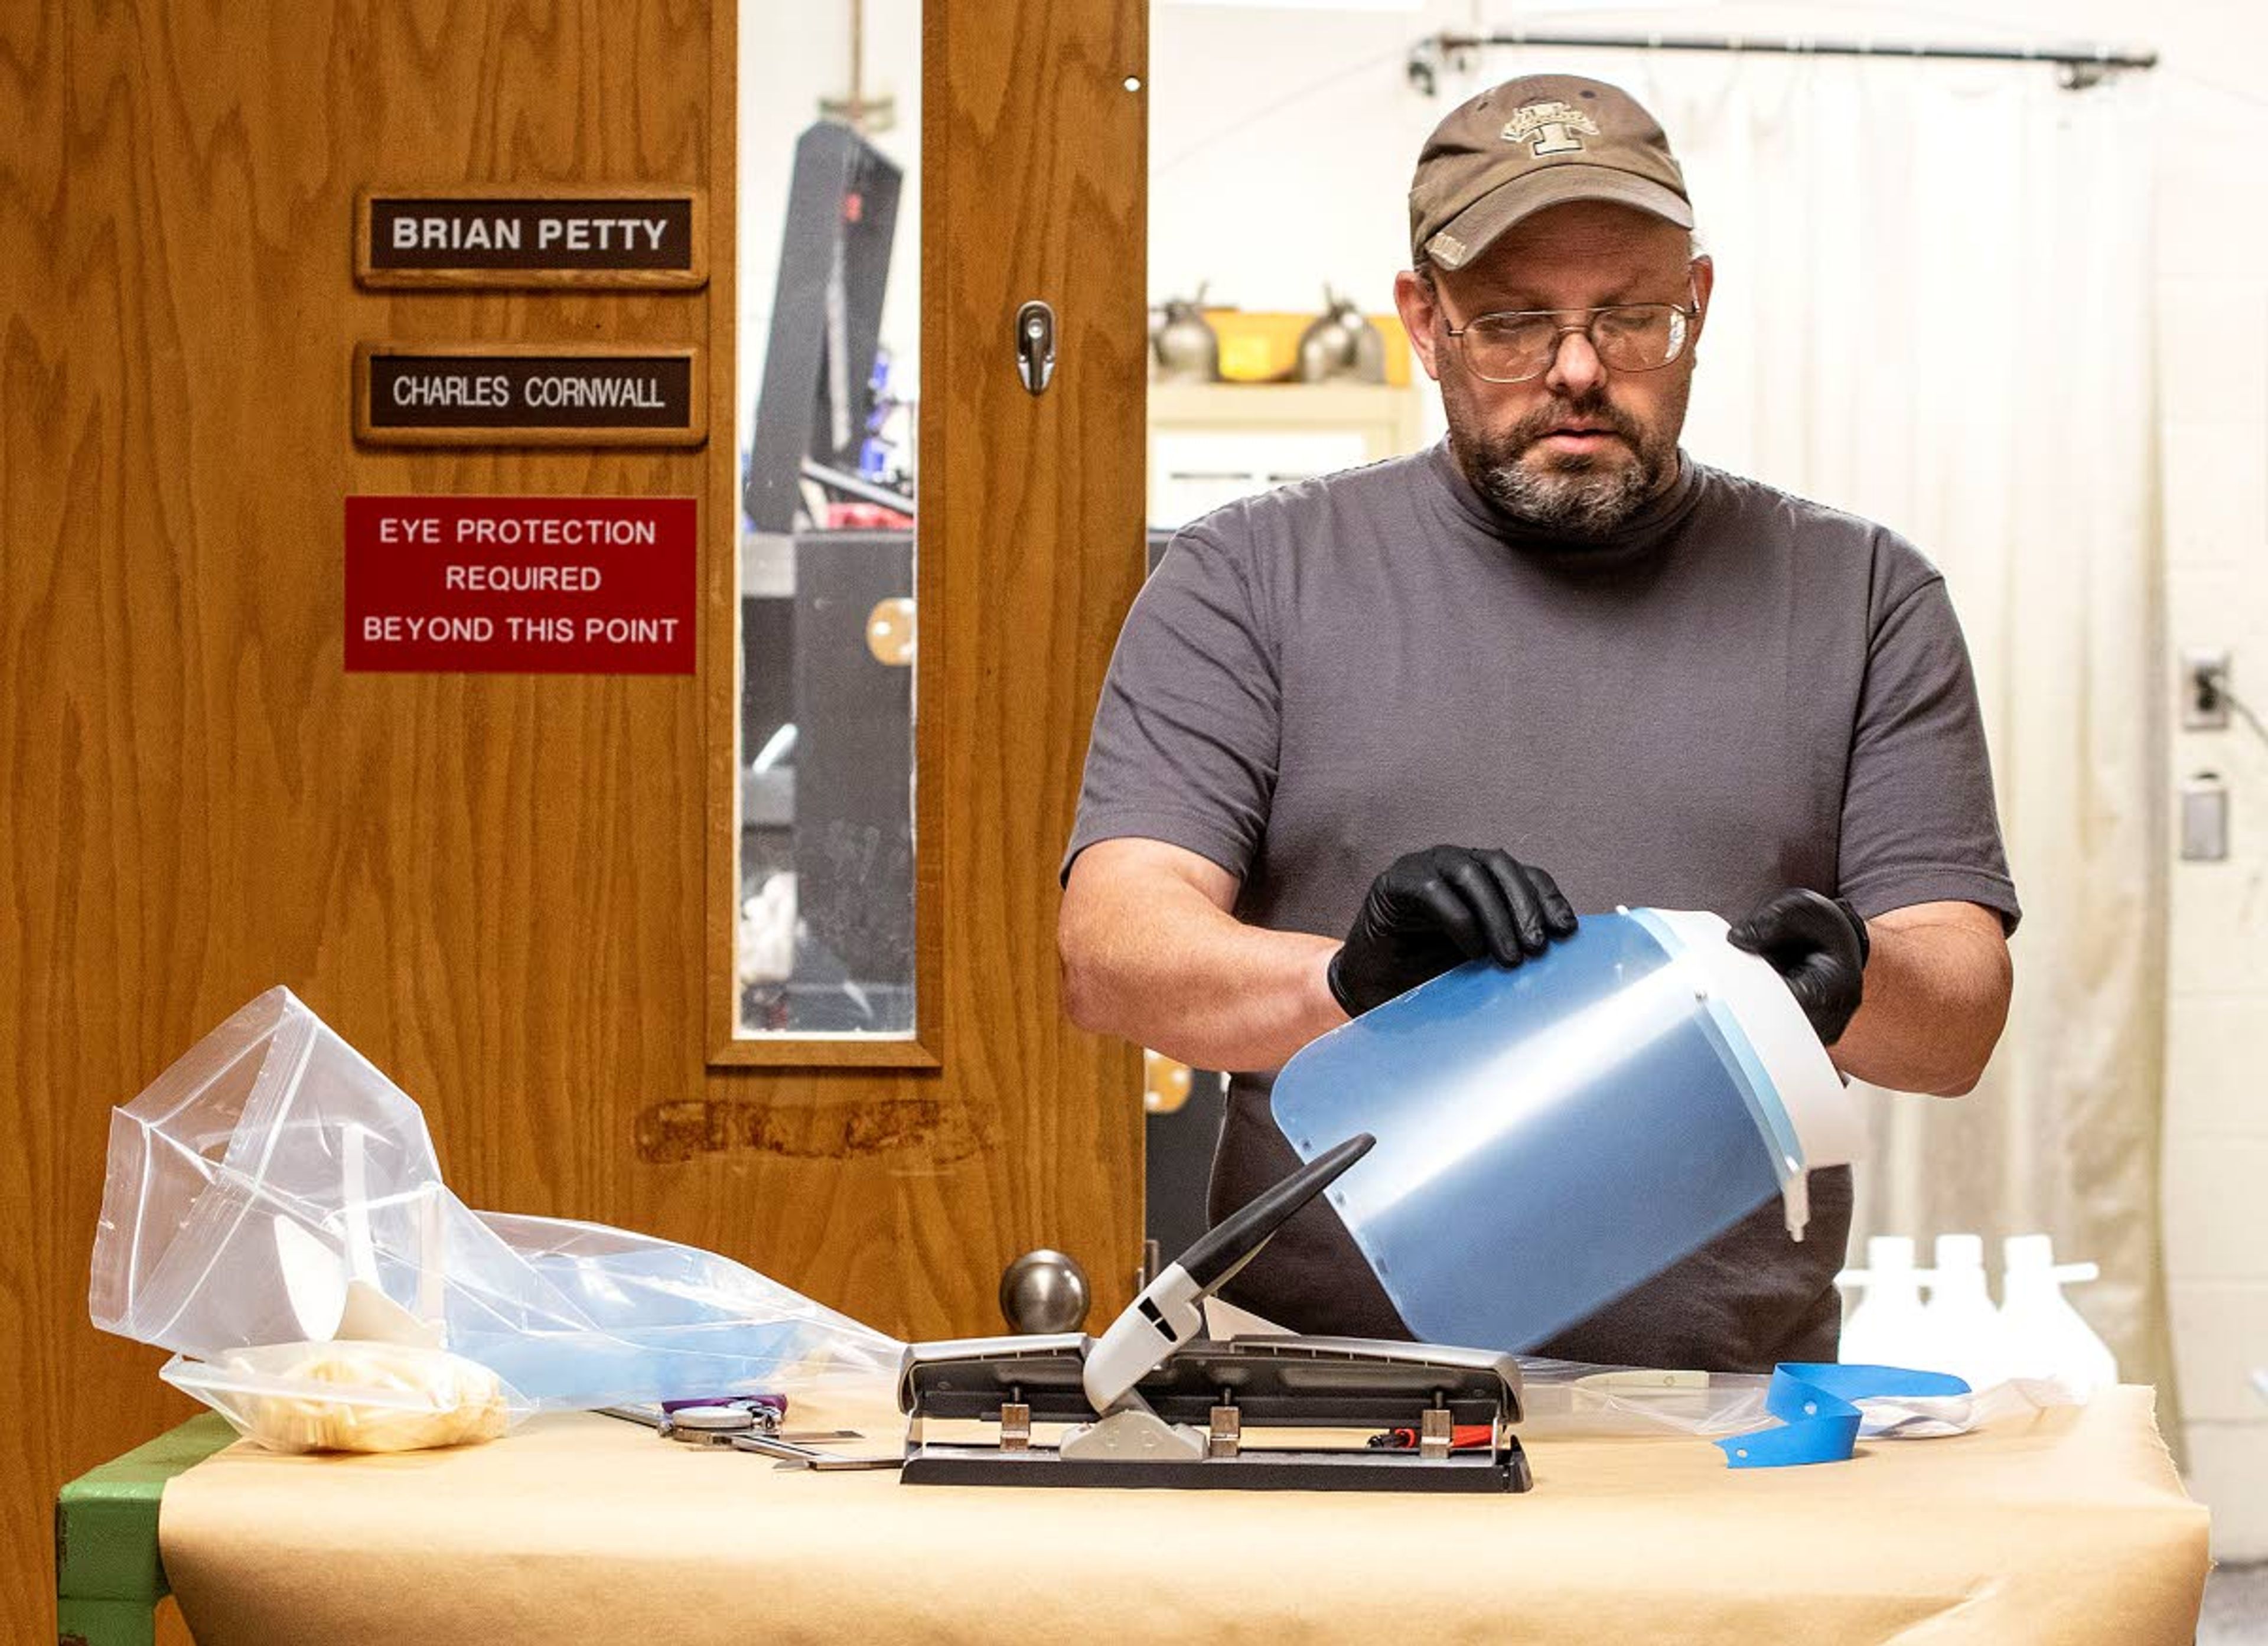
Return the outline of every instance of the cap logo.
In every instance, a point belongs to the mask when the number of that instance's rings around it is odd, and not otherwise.
[[[1580,152],[1586,148],[1579,134],[1600,136],[1600,129],[1588,114],[1557,99],[1522,106],[1515,110],[1500,134],[1504,141],[1513,143],[1528,143],[1538,158],[1554,154]]]

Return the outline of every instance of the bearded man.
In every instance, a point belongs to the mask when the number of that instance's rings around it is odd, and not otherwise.
[[[1557,74],[1511,80],[1460,106],[1427,140],[1410,193],[1412,263],[1395,295],[1418,358],[1440,387],[1449,433],[1434,449],[1234,503],[1182,531],[1127,618],[1094,724],[1058,928],[1067,1008],[1077,1023],[1233,1076],[1211,1186],[1216,1221],[1298,1164],[1269,1112],[1270,1074],[1314,1037],[1469,959],[1516,966],[1574,930],[1578,907],[1713,909],[1780,972],[1842,1071],[1902,1091],[1956,1097],[1973,1088],[2006,1020],[2018,905],[2005,859],[1970,666],[1941,577],[1914,547],[1882,526],[1697,462],[1678,445],[1713,284],[1681,171],[1656,121],[1617,87]],[[1848,1167],[1813,1173],[1808,1238],[1791,1241],[1778,1201],[1544,1344],[1483,1345],[1601,1363],[1764,1371],[1780,1360],[1834,1360],[1852,1196]],[[1315,1201],[1226,1295],[1294,1330],[1397,1338],[1408,1332],[1330,1207]]]

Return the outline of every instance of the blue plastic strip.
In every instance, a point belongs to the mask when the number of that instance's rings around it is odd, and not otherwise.
[[[1825,1363],[1782,1363],[1775,1370],[1766,1392],[1766,1409],[1782,1422],[1777,1426],[1715,1441],[1733,1468],[1773,1467],[1847,1460],[1853,1453],[1862,1418],[1855,1401],[1873,1398],[1936,1398],[1972,1392],[1966,1380],[1948,1374],[1877,1365]]]

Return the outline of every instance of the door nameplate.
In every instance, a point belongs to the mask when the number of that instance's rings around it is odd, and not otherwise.
[[[375,445],[457,445],[698,446],[706,441],[706,406],[699,350],[692,348],[556,347],[546,345],[365,343],[357,347],[354,368],[354,430],[357,439]]]
[[[362,191],[357,200],[355,236],[356,279],[370,289],[423,287],[691,289],[707,283],[705,202],[702,191],[688,187],[475,187]]]

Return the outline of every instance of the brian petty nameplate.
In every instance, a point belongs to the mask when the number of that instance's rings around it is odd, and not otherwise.
[[[415,190],[365,190],[358,196],[356,234],[356,278],[365,287],[468,287],[693,288],[705,284],[707,270],[704,198],[699,189],[659,187],[546,188],[488,187]]]
[[[379,445],[457,445],[697,446],[706,439],[705,400],[699,351],[692,348],[363,343],[355,353],[355,437]]]

